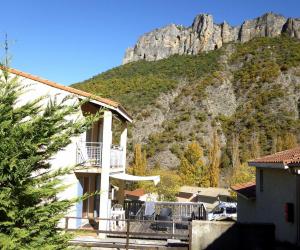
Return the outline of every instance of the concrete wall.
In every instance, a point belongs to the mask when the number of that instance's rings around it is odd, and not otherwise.
[[[200,250],[205,249],[209,246],[219,238],[235,224],[234,222],[222,222],[202,221],[192,221],[192,231],[191,238],[192,236],[191,245],[191,249],[194,250]],[[228,244],[230,244],[229,242],[233,240],[229,237],[230,238]]]
[[[297,228],[298,214],[296,213],[297,209],[296,182],[296,176],[289,173],[289,170],[279,169],[263,168],[263,190],[260,192],[260,168],[257,168],[256,173],[256,200],[254,201],[247,200],[239,195],[238,198],[238,222],[246,222],[273,223],[276,227],[275,231],[276,239],[280,241],[287,241],[291,243],[297,243]],[[295,219],[294,223],[285,222],[285,204],[288,202],[293,203],[295,210]]]
[[[240,222],[244,223],[255,222],[256,220],[256,200],[249,200],[245,198],[238,194],[237,197],[237,221]]]
[[[259,222],[274,223],[276,228],[275,234],[277,239],[281,241],[288,241],[292,243],[296,243],[297,239],[297,223],[289,223],[285,221],[285,203],[290,202],[296,206],[296,176],[289,173],[288,170],[276,169],[268,169],[264,168],[263,171],[264,186],[262,192],[260,192],[260,170],[258,167],[256,171],[257,188],[256,195],[257,193],[256,202],[256,212],[257,218]]]
[[[244,249],[242,250],[265,249],[273,249],[274,243],[274,226],[269,224],[246,224],[231,222],[207,221],[192,221],[192,229],[190,245],[190,249],[195,250],[200,250],[204,249],[209,250],[237,250]]]

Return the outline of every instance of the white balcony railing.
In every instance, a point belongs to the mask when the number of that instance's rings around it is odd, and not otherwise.
[[[123,158],[123,151],[122,147],[118,146],[114,146],[114,144],[111,149],[110,158],[110,162],[111,168],[118,168],[122,167],[123,163],[122,164]]]
[[[90,167],[102,167],[102,143],[100,142],[79,142],[78,144],[77,142],[76,157],[76,163],[83,166]],[[110,152],[110,167],[113,168],[118,168],[122,167],[123,163],[122,164],[123,158],[123,149],[119,146],[115,146],[113,145]]]

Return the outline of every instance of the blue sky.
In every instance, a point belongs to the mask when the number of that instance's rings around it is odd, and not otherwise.
[[[225,20],[233,25],[238,25],[244,20],[259,16],[266,12],[272,11],[288,17],[300,17],[300,0],[46,0],[11,0],[1,2],[0,29],[0,39],[3,44],[5,32],[9,34],[10,52],[12,56],[11,66],[26,72],[34,74],[66,85],[84,80],[113,67],[120,65],[126,48],[134,45],[140,35],[151,30],[171,23],[182,24],[186,26],[191,25],[194,17],[200,13],[209,13],[213,15],[216,24]],[[0,54],[3,55],[3,47]]]

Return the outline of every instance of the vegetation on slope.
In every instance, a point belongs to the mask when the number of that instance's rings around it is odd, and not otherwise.
[[[110,70],[94,77],[81,83],[74,84],[73,87],[80,89],[122,102],[123,105],[132,112],[136,111],[140,111],[148,105],[153,104],[158,96],[162,93],[168,92],[178,85],[178,79],[186,79],[191,80],[199,78],[208,73],[212,72],[220,67],[218,64],[218,59],[221,52],[220,50],[194,56],[180,56],[176,55],[169,58],[153,62],[142,61],[130,63]]]
[[[235,51],[231,57],[231,64],[236,64],[243,63],[243,66],[234,71],[234,79],[233,84],[237,97],[241,99],[240,103],[234,115],[230,117],[220,117],[228,142],[232,141],[232,136],[238,135],[240,144],[240,159],[243,162],[260,155],[282,150],[295,146],[299,132],[300,125],[297,113],[285,104],[285,99],[289,90],[280,82],[276,81],[278,76],[285,73],[290,68],[300,65],[300,42],[284,36],[276,38],[259,38],[244,44],[238,44]],[[294,92],[300,86],[294,86]],[[283,145],[277,143],[283,140]],[[259,152],[253,148],[259,147]]]
[[[154,104],[160,95],[174,89],[183,78],[187,83],[170,107],[171,118],[166,118],[162,125],[162,130],[152,132],[143,147],[150,158],[165,150],[169,150],[181,160],[185,146],[194,140],[198,141],[204,150],[204,157],[209,158],[210,139],[204,139],[212,130],[218,132],[219,137],[224,133],[226,145],[222,149],[222,159],[219,167],[237,173],[236,168],[249,159],[295,146],[299,140],[299,103],[298,109],[291,106],[285,101],[300,90],[299,80],[288,84],[283,80],[292,76],[299,76],[300,56],[300,40],[282,36],[275,38],[256,38],[249,42],[241,44],[230,44],[217,50],[195,56],[173,56],[167,59],[153,62],[140,61],[128,64],[115,68],[74,86],[81,89],[115,99],[123,103],[128,110],[136,115],[136,120],[144,118],[150,115],[149,104]],[[233,115],[221,114],[217,116],[212,115],[203,101],[207,98],[207,87],[217,87],[223,84],[225,79],[231,82],[237,103],[237,107]],[[227,57],[227,66],[220,62],[224,56]],[[300,102],[296,95],[293,102]],[[187,124],[193,124],[189,128]]]

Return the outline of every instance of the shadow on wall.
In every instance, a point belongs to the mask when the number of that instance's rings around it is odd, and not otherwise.
[[[236,223],[213,242],[205,249],[210,250],[221,249],[225,250],[226,249],[230,250],[237,249],[249,250],[260,249],[274,249],[275,235],[275,226],[271,224],[242,224]]]
[[[203,250],[201,249],[210,250],[238,250],[242,249],[244,250],[271,249],[275,249],[275,226],[272,224],[245,224],[229,222],[221,222],[199,221],[195,223],[193,220],[192,237],[192,249]]]

